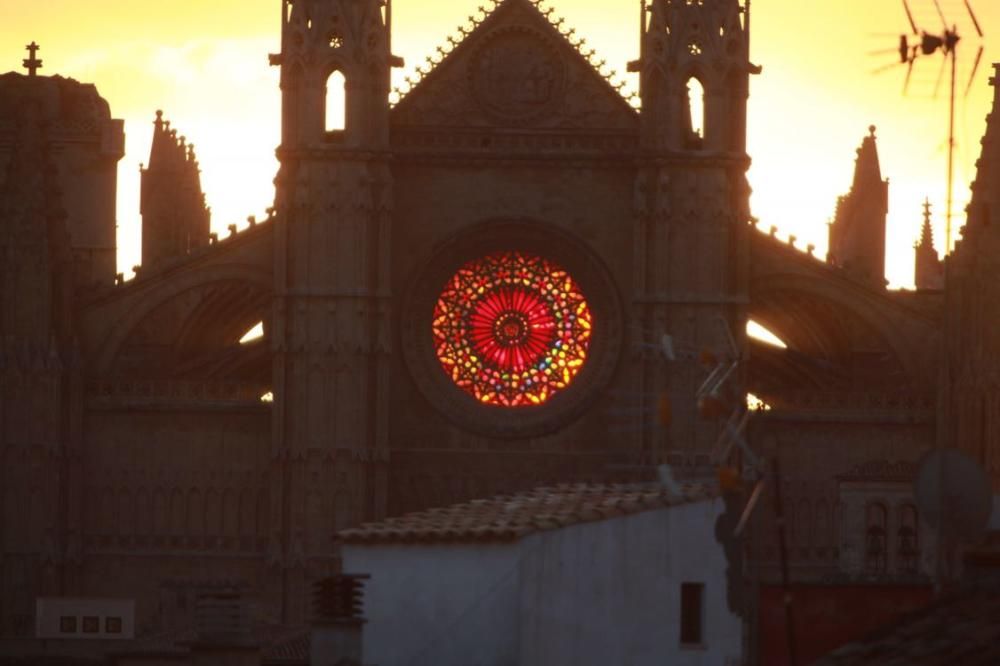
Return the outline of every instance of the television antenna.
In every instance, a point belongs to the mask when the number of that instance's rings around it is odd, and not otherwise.
[[[938,34],[919,29],[907,0],[901,0],[912,32],[900,35],[897,50],[899,61],[876,69],[876,73],[900,65],[906,65],[907,69],[903,92],[905,96],[916,60],[922,56],[930,56],[936,53],[943,55],[934,91],[936,97],[945,67],[950,67],[948,135],[945,247],[945,254],[950,253],[952,244],[953,190],[954,175],[956,80],[958,46],[962,38],[954,22],[949,24],[942,10],[939,0],[932,0],[940,21],[942,32]],[[975,57],[971,73],[963,95],[968,96],[985,48],[980,44]],[[980,40],[985,36],[969,0],[962,0]]]

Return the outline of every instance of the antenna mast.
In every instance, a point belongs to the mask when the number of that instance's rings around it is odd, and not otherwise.
[[[907,70],[904,86],[904,95],[908,86],[914,63],[920,55],[927,56],[940,52],[945,58],[938,77],[939,85],[946,64],[950,64],[948,133],[947,147],[948,147],[946,190],[945,254],[951,253],[952,245],[952,227],[954,194],[955,113],[957,68],[957,47],[961,39],[956,24],[952,24],[950,28],[941,8],[939,0],[932,0],[942,24],[942,34],[932,34],[918,28],[907,0],[901,0],[915,43],[909,41],[910,35],[904,34],[900,36],[898,49],[892,49],[899,54],[899,62],[874,70],[879,72],[899,64],[906,64]],[[968,95],[983,54],[983,46],[980,44],[965,92]],[[984,34],[971,6],[970,0],[963,0],[972,22],[979,37],[983,38]],[[935,84],[935,98],[938,88]]]

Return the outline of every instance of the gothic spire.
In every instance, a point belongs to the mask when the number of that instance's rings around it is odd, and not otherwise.
[[[141,193],[140,202],[143,225],[142,263],[147,266],[166,258],[182,255],[194,247],[206,244],[209,236],[210,216],[201,187],[199,166],[193,146],[163,119],[163,112],[157,110],[148,167],[141,170]]]
[[[940,290],[943,286],[943,264],[934,246],[931,218],[931,205],[928,198],[923,204],[923,220],[920,238],[914,247],[915,251],[915,265],[914,280],[917,290]]]
[[[926,197],[923,206],[923,221],[920,239],[917,247],[921,247],[934,249],[933,237],[931,221],[931,204]]]
[[[876,142],[875,126],[869,126],[869,132],[858,149],[851,190],[838,200],[834,222],[829,227],[829,262],[841,267],[852,277],[880,288],[885,286],[884,272],[885,260],[885,232],[888,207],[888,181],[882,178]]]
[[[852,191],[871,186],[878,187],[883,183],[882,179],[875,133],[876,127],[872,124],[869,128],[869,135],[864,138],[860,147],[857,152]]]

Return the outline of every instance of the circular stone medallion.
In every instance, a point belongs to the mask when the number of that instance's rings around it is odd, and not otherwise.
[[[542,35],[525,28],[506,28],[488,36],[485,43],[474,56],[471,63],[472,89],[477,100],[490,113],[507,119],[522,120],[542,114],[562,97],[566,77],[564,65],[554,45]]]

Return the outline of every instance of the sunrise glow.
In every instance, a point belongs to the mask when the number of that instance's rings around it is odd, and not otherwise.
[[[751,58],[764,69],[752,82],[748,121],[753,213],[765,227],[778,226],[780,237],[797,236],[800,248],[813,243],[817,256],[825,256],[827,223],[832,216],[837,197],[849,188],[855,150],[871,124],[876,125],[883,175],[891,180],[887,241],[887,276],[893,286],[912,285],[913,244],[919,233],[921,202],[928,195],[933,205],[937,249],[943,246],[946,150],[946,94],[933,98],[939,63],[929,58],[916,64],[907,97],[902,96],[904,66],[873,76],[870,71],[893,61],[892,47],[907,25],[901,2],[852,0],[820,3],[798,0],[759,0],[753,3]],[[261,216],[272,203],[280,111],[277,69],[268,66],[267,54],[279,51],[279,3],[275,0],[178,0],[170,5],[114,0],[26,2],[6,14],[0,28],[0,71],[19,70],[24,45],[34,39],[42,46],[43,74],[57,74],[96,84],[115,116],[126,119],[126,155],[119,168],[119,269],[128,274],[139,258],[138,167],[148,159],[154,111],[161,107],[181,134],[196,145],[214,229],[224,235],[229,224],[245,227],[247,215]],[[635,89],[634,75],[626,73],[626,63],[638,56],[638,3],[601,0],[552,0],[549,4],[608,61],[605,69]],[[398,85],[481,4],[478,0],[394,0],[394,50],[407,64],[393,73]],[[989,102],[988,64],[1000,57],[990,41],[968,96],[958,102],[955,204],[955,228],[961,226]],[[978,43],[961,1],[941,0],[942,10],[967,38],[960,47],[958,79],[963,90]],[[917,25],[935,31],[941,24],[930,0],[911,1]],[[975,6],[982,26],[1000,25],[1000,4],[981,2]]]

